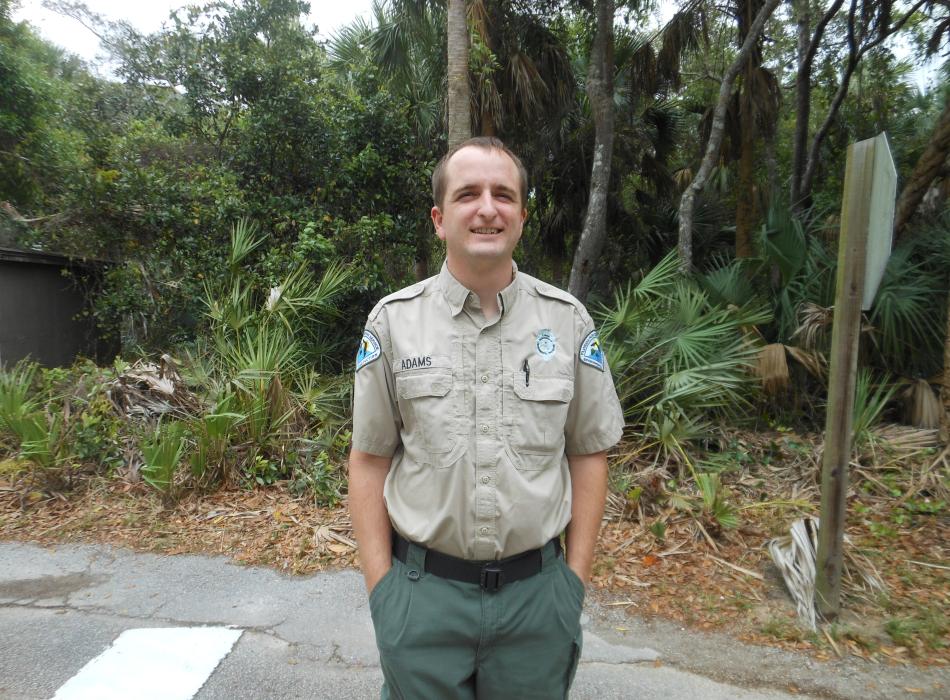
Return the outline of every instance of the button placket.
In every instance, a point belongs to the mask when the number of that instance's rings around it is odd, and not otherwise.
[[[493,558],[496,548],[496,496],[494,480],[494,460],[497,453],[497,434],[498,398],[493,381],[493,368],[497,367],[498,341],[488,327],[481,330],[476,339],[474,370],[471,375],[475,382],[475,394],[476,454],[474,496],[476,500],[475,539],[475,559]]]

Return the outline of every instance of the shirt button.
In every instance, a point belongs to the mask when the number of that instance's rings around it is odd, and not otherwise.
[[[485,424],[484,423],[481,427],[481,432],[486,435],[489,431],[489,426]]]
[[[487,375],[482,375],[481,378],[482,383],[487,383],[489,379]]]
[[[480,533],[484,535],[488,534],[489,532],[489,528],[485,527],[483,527],[480,529]]]
[[[482,476],[481,478],[481,482],[484,484],[488,484],[490,481],[491,480],[489,476]]]

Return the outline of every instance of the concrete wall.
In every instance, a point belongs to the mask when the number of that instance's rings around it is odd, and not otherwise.
[[[62,266],[18,260],[0,259],[0,363],[9,366],[26,356],[47,366],[70,365],[79,354],[94,358],[97,353],[97,333],[92,318],[76,318],[85,305],[82,293],[74,281],[62,274]]]

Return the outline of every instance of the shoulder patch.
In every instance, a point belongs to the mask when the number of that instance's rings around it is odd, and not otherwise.
[[[373,333],[365,329],[358,349],[356,360],[356,371],[369,364],[380,357],[381,353],[381,347],[379,341]]]
[[[581,345],[579,353],[579,360],[583,363],[593,367],[603,372],[605,369],[605,357],[599,341],[598,333],[595,329],[587,335]]]

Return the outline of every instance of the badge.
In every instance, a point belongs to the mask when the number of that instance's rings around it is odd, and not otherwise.
[[[600,345],[597,331],[591,331],[584,340],[581,346],[579,354],[579,359],[583,363],[596,368],[601,371],[605,371],[605,357]]]
[[[539,331],[537,335],[536,346],[537,352],[543,361],[548,361],[553,357],[557,348],[556,338],[552,331],[548,329],[544,329]]]
[[[372,332],[368,330],[364,330],[356,358],[356,371],[380,357],[381,353],[381,347],[379,341]]]

